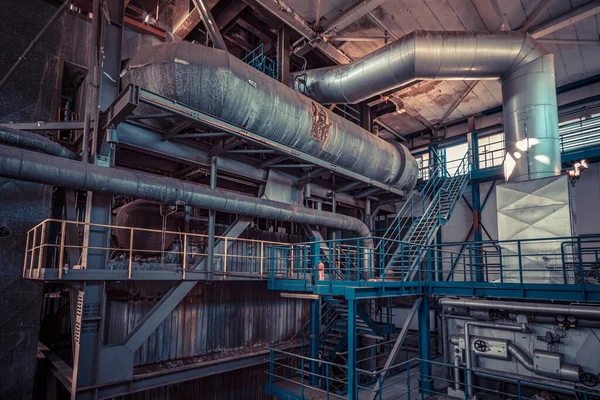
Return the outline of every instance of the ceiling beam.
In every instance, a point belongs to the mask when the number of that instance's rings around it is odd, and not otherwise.
[[[215,21],[218,28],[220,30],[224,29],[225,27],[238,17],[238,16],[247,6],[244,2],[234,1],[223,10],[215,17]]]
[[[500,30],[505,31],[510,31],[511,29],[505,14],[502,12],[498,3],[497,0],[490,0],[493,8],[499,20],[502,21],[500,28]]]
[[[251,33],[255,36],[261,41],[263,42],[264,46],[264,52],[267,53],[270,51],[272,43],[276,42],[276,38],[270,37],[261,31],[252,24],[248,22],[242,18],[237,21],[237,25]]]
[[[353,60],[340,50],[320,38],[314,30],[309,25],[306,21],[281,0],[252,0],[260,5],[277,18],[308,40],[311,47],[317,48],[333,61],[339,64],[345,64],[349,63]]]
[[[181,24],[174,30],[174,34],[180,38],[184,38],[203,20],[198,9],[194,7],[187,16]],[[217,4],[218,0],[207,0],[207,5],[210,10]]]
[[[479,82],[480,81],[473,81],[468,83],[467,84],[467,88],[456,100],[448,109],[444,114],[437,125],[438,128],[445,123],[448,118],[472,91]]]
[[[546,10],[553,0],[539,0],[532,10],[533,10],[531,14],[527,20],[519,30],[525,32],[527,32],[530,27],[541,14],[542,12]]]
[[[565,39],[539,39],[540,43],[560,45],[589,45],[596,46],[600,45],[600,41],[594,40],[587,40]]]
[[[357,2],[345,10],[330,22],[323,27],[323,36],[330,36],[339,32],[367,14],[388,0],[362,0]]]
[[[600,0],[593,0],[579,7],[577,7],[555,18],[540,24],[530,30],[532,36],[537,39],[541,38],[566,27],[593,16],[598,13],[600,13]]]

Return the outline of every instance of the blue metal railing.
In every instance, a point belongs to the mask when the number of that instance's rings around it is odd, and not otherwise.
[[[566,122],[559,125],[560,151],[563,156],[569,155],[575,153],[585,153],[586,150],[591,150],[600,149],[600,113],[590,118],[579,118],[573,121]],[[488,143],[478,145],[479,172],[485,176],[493,168],[502,166],[505,158],[505,143],[503,139]],[[419,176],[425,180],[429,179],[430,161],[428,158],[421,161]],[[445,162],[447,166],[452,166],[461,159],[456,160],[448,160]],[[582,154],[582,159],[585,155],[586,154]]]
[[[242,60],[243,61],[258,70],[271,77],[275,79],[277,78],[276,73],[276,62],[272,59],[266,56],[264,50],[264,44],[262,43],[245,56]]]
[[[356,385],[351,392],[366,398],[374,394],[376,399],[390,398],[408,400],[421,400],[430,396],[446,396],[449,388],[459,392],[466,392],[478,393],[481,398],[509,398],[517,400],[529,400],[531,393],[527,388],[539,388],[540,384],[535,378],[509,376],[501,371],[488,370],[452,365],[430,360],[412,358],[397,363],[385,369],[368,370],[356,368]],[[270,366],[268,372],[267,393],[283,399],[325,398],[330,399],[345,399],[348,391],[348,366],[315,359],[289,352],[270,349]],[[544,389],[549,392],[565,393],[578,399],[587,400],[595,399],[600,393],[593,389],[588,389],[572,384],[544,382]],[[470,382],[467,377],[472,375],[508,383],[503,389],[485,386]],[[373,383],[383,374],[393,376],[376,389]],[[312,362],[318,362],[322,368],[317,372],[306,371],[305,366]],[[308,385],[312,378],[316,385]]]
[[[317,287],[392,287],[406,289],[405,294],[426,293],[475,295],[481,288],[483,295],[492,295],[506,289],[507,297],[517,297],[532,288],[547,293],[544,297],[555,295],[558,300],[563,292],[565,298],[588,299],[592,293],[596,299],[600,294],[600,234],[570,237],[497,241],[463,242],[423,245],[394,240],[394,248],[403,254],[418,255],[421,262],[414,263],[411,257],[402,257],[396,267],[395,275],[386,270],[390,254],[383,251],[389,244],[374,248],[364,247],[363,238],[345,239],[320,243],[333,254],[340,248],[344,249],[353,248],[351,252],[338,252],[336,262],[325,262],[322,271],[311,259],[308,249],[316,243],[299,244],[271,247],[269,263],[271,284],[276,288],[278,280],[298,283],[305,290],[311,291]],[[384,243],[393,239],[377,238]]]

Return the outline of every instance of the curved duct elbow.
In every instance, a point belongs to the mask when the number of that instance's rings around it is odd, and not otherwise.
[[[538,375],[562,380],[566,380],[579,383],[582,372],[582,367],[576,364],[564,363],[562,360],[562,354],[538,349],[533,352],[536,362],[526,353],[514,344],[509,343],[507,347],[507,351],[512,356],[526,369]]]
[[[325,107],[262,73],[224,51],[194,44],[182,42],[164,44],[140,49],[130,61],[128,72],[123,78],[125,83],[132,83],[238,126],[242,126],[267,138],[320,158],[399,189],[412,190],[416,182],[418,171],[417,163],[408,150],[398,143],[388,143],[356,125],[334,114]]]
[[[357,103],[373,96],[399,87],[415,80],[441,80],[445,79],[476,80],[500,79],[502,86],[506,149],[505,176],[508,181],[518,181],[558,175],[560,171],[560,161],[557,108],[553,57],[532,36],[519,32],[434,32],[416,31],[350,64],[310,70],[296,77],[296,88],[310,97],[322,103]]]

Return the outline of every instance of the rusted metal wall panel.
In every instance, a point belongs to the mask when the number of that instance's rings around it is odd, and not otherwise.
[[[135,365],[140,365],[201,355],[222,350],[276,343],[291,340],[308,318],[308,305],[299,300],[281,298],[278,292],[268,291],[266,282],[225,282],[198,284],[194,289],[148,339],[135,355]],[[161,298],[152,286],[146,285],[134,291],[124,286],[124,290],[110,291],[106,309],[107,316],[106,339],[109,344],[122,342],[127,335]]]

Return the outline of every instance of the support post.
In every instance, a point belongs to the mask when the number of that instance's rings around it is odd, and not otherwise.
[[[420,374],[419,381],[421,393],[426,396],[430,394],[432,387],[432,370],[430,362],[430,351],[430,300],[428,296],[423,296],[422,301],[419,307],[418,315],[419,319],[418,330],[419,352],[420,364]]]
[[[91,117],[94,122],[92,146],[90,154],[91,162],[109,168],[113,165],[114,158],[112,145],[103,140],[103,134],[100,130],[100,112],[105,112],[118,93],[118,84],[121,67],[121,47],[124,18],[124,0],[106,0],[104,4],[104,12],[100,12],[100,2],[94,2],[93,25],[100,28],[92,31],[92,51],[96,56],[91,58],[95,65],[90,65],[90,73],[99,88],[95,95],[88,97]],[[81,290],[71,296],[74,326],[73,331],[73,371],[71,391],[71,399],[96,399],[96,390],[82,392],[77,390],[83,387],[93,387],[103,382],[104,377],[111,367],[109,360],[103,364],[102,354],[106,295],[104,281],[83,282]],[[105,269],[108,263],[111,232],[109,226],[112,220],[112,194],[87,192],[86,209],[84,237],[84,248],[82,254],[82,265],[88,269]],[[87,139],[82,143],[83,159],[87,153]],[[97,224],[106,226],[92,226],[88,224]]]
[[[310,358],[312,359],[310,363],[310,370],[311,374],[310,379],[310,385],[315,386],[319,386],[319,380],[317,374],[319,374],[319,365],[317,361],[315,361],[319,356],[319,347],[320,325],[321,318],[320,313],[320,299],[316,300],[311,300],[310,311]]]
[[[396,340],[392,349],[389,354],[382,371],[370,395],[369,400],[376,400],[377,398],[381,398],[382,394],[378,392],[382,390],[383,382],[389,373],[389,370],[398,354],[414,317],[416,315],[423,300],[423,297],[418,297],[404,323],[399,335]]]
[[[473,217],[473,242],[482,242],[482,234],[480,222],[481,201],[480,198],[480,184],[472,181],[471,186]],[[470,134],[471,168],[473,172],[476,172],[479,168],[478,140],[477,131],[472,130]],[[475,278],[478,282],[483,281],[483,259],[480,248],[476,248],[476,252],[474,260],[476,265],[475,272]]]
[[[277,31],[277,78],[279,81],[287,86],[290,86],[290,48],[289,29],[286,24],[282,24]]]
[[[348,400],[358,400],[358,381],[356,372],[357,360],[356,324],[357,312],[357,300],[349,299],[348,302],[348,322],[347,326],[348,348],[347,368]]]
[[[208,232],[208,244],[207,271],[214,271],[214,253],[215,233],[216,213],[213,209],[209,211]],[[215,190],[217,186],[217,157],[213,156],[211,159],[211,166],[210,187]]]

